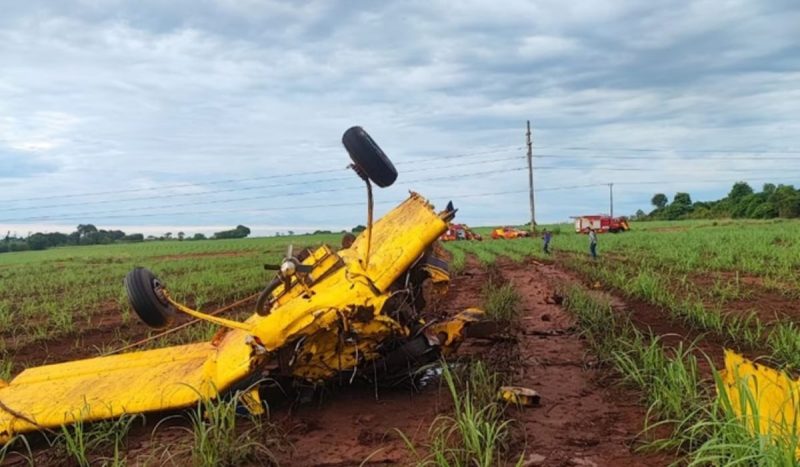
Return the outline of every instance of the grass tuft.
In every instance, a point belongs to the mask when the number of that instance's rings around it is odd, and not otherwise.
[[[484,308],[488,318],[501,322],[506,323],[510,322],[516,319],[520,312],[521,306],[521,297],[519,293],[512,283],[508,282],[500,284],[494,281],[490,281],[482,288],[482,293],[484,304]]]
[[[238,396],[228,399],[218,399],[203,401],[190,413],[191,431],[193,438],[191,449],[191,456],[194,466],[235,466],[254,462],[263,465],[277,464],[277,460],[269,445],[269,441],[274,439],[274,428],[255,417],[249,416],[249,428],[237,429],[237,414]]]
[[[458,374],[444,362],[442,368],[442,378],[455,407],[452,416],[437,416],[429,430],[429,444],[427,448],[428,454],[423,456],[411,440],[400,431],[400,435],[415,458],[418,466],[468,466],[487,467],[502,464],[504,452],[506,448],[511,420],[505,419],[503,407],[496,400],[500,379],[499,375],[491,370],[482,362],[474,362],[467,368],[465,377],[459,378]]]

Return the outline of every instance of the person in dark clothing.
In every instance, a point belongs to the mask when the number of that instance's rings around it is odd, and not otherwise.
[[[550,254],[549,246],[552,238],[552,233],[546,229],[544,229],[543,232],[543,250],[545,254]]]
[[[597,235],[594,229],[590,227],[588,232],[589,240],[589,244],[590,252],[592,259],[597,259],[597,250],[596,252],[597,244]]]

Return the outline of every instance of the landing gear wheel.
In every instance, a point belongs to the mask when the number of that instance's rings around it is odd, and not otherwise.
[[[398,174],[396,169],[393,164],[386,155],[363,128],[355,126],[349,129],[343,134],[342,142],[354,163],[357,171],[360,175],[368,177],[372,182],[382,188],[392,185],[396,179]]]
[[[171,325],[176,312],[166,299],[161,293],[163,285],[150,270],[138,266],[128,273],[125,278],[124,283],[129,301],[133,309],[142,321],[149,326],[156,329],[161,329]]]
[[[264,290],[259,294],[256,305],[256,313],[261,316],[265,316],[269,315],[272,304],[272,292],[282,283],[281,279],[276,277],[268,284]]]

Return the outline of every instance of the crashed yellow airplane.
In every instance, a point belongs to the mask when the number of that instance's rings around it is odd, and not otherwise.
[[[133,309],[146,324],[158,328],[168,327],[176,313],[184,313],[223,326],[212,341],[55,364],[27,369],[0,388],[0,441],[6,442],[16,434],[58,427],[78,421],[92,421],[132,414],[188,407],[205,400],[253,387],[261,379],[283,377],[319,384],[342,372],[351,376],[405,371],[453,350],[466,335],[468,326],[482,317],[481,310],[469,309],[449,320],[424,322],[419,312],[446,289],[449,278],[446,264],[434,244],[456,213],[452,206],[438,213],[420,196],[414,193],[373,225],[371,183],[384,187],[392,184],[398,176],[394,166],[364,130],[355,126],[344,133],[343,142],[354,163],[350,166],[366,181],[369,198],[369,227],[348,247],[337,252],[325,246],[295,256],[290,248],[282,264],[267,268],[277,270],[276,277],[262,292],[253,315],[243,322],[211,316],[189,308],[172,299],[164,285],[147,269],[137,267],[125,277],[125,286]],[[248,394],[257,398],[257,390]]]

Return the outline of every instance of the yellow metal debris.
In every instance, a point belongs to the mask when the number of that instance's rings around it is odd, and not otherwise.
[[[500,386],[498,394],[498,398],[503,401],[520,406],[531,406],[538,405],[540,400],[540,396],[535,390],[528,388],[517,386]]]
[[[800,381],[791,377],[784,372],[751,361],[731,350],[725,350],[725,369],[718,372],[734,413],[743,420],[754,435],[768,435],[774,439],[789,439],[797,433],[797,414],[800,407]],[[758,433],[755,432],[756,423],[752,423],[757,419]],[[800,458],[800,447],[798,447],[798,455]]]
[[[367,241],[362,233],[351,247],[336,253],[326,247],[317,248],[303,263],[315,266],[308,279],[294,278],[295,284],[300,280],[310,281],[283,293],[282,287],[274,293],[275,302],[267,316],[254,315],[226,332],[217,335],[213,341],[76,361],[27,369],[0,389],[0,443],[18,433],[58,427],[79,420],[90,421],[116,417],[124,414],[148,412],[186,407],[214,397],[262,370],[266,362],[275,360],[279,350],[287,346],[295,352],[290,369],[292,375],[315,381],[320,381],[378,356],[377,347],[388,337],[409,335],[409,329],[387,315],[384,309],[391,285],[408,270],[446,229],[446,224],[432,209],[429,203],[415,192],[410,197],[374,224],[369,265],[362,264]],[[434,280],[440,283],[448,279],[442,270]],[[230,324],[220,319],[217,324]]]

